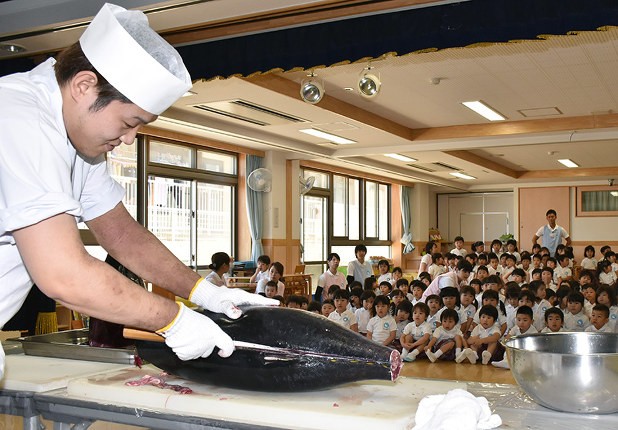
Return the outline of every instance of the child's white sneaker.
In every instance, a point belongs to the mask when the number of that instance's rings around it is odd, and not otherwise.
[[[489,362],[492,356],[492,353],[488,351],[483,351],[482,354],[482,363],[483,365],[487,365]]]
[[[416,357],[417,356],[409,353],[403,357],[403,361],[406,362],[411,362],[415,361]]]
[[[476,364],[477,360],[478,360],[478,356],[477,352],[471,349],[472,348],[467,348],[466,351],[466,355],[468,359],[471,364]]]
[[[455,359],[456,363],[460,363],[464,361],[466,359],[467,355],[467,349],[465,349],[461,351],[456,355]]]
[[[510,369],[510,367],[507,359],[506,358],[500,361],[495,361],[491,363],[494,366],[500,368]]]
[[[428,358],[432,363],[435,362],[436,362],[437,358],[435,354],[432,352],[428,350],[427,352],[426,350],[426,354]]]

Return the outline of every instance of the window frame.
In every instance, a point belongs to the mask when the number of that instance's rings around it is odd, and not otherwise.
[[[583,192],[594,192],[603,191],[614,192],[618,192],[618,187],[614,186],[576,186],[576,217],[605,217],[618,216],[618,210],[614,211],[588,211],[583,209]]]

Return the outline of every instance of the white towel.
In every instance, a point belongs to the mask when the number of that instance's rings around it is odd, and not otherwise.
[[[494,429],[502,424],[501,418],[496,414],[492,414],[486,397],[477,397],[462,389],[453,389],[445,395],[432,395],[424,397],[419,404],[415,417],[415,426],[412,430],[449,430],[456,429],[461,430]]]

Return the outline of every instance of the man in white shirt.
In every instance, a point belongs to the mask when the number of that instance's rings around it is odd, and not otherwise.
[[[365,279],[373,275],[373,270],[371,264],[367,261],[365,261],[365,258],[367,251],[366,245],[360,244],[355,247],[355,253],[356,259],[349,262],[347,270],[347,278],[348,286],[352,281],[357,281],[364,285]]]
[[[546,213],[546,217],[548,224],[539,228],[535,235],[533,236],[532,241],[533,245],[537,244],[537,239],[542,238],[542,246],[549,249],[551,257],[555,257],[555,254],[557,246],[562,243],[563,238],[566,242],[566,246],[571,246],[571,240],[567,231],[562,227],[556,224],[557,214],[554,209],[549,209]]]
[[[76,43],[59,55],[57,61],[50,58],[31,71],[0,77],[0,328],[18,311],[34,282],[49,297],[80,313],[113,322],[157,331],[182,361],[208,356],[217,346],[220,356],[229,356],[234,350],[233,340],[209,318],[182,305],[148,292],[106,264],[86,253],[76,223],[84,220],[100,245],[119,262],[137,275],[214,312],[225,312],[230,318],[238,318],[242,312],[234,305],[249,303],[277,304],[274,300],[212,285],[180,261],[151,233],[132,218],[122,203],[124,189],[109,176],[104,155],[122,143],[132,144],[140,127],[153,121],[191,87],[191,79],[178,52],[149,27],[147,17],[140,11],[129,11],[111,4],[105,4]],[[0,347],[0,379],[4,369],[4,353]]]

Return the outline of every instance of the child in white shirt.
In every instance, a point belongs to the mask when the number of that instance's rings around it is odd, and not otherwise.
[[[609,324],[615,332],[617,324],[618,318],[618,305],[617,300],[616,293],[614,288],[607,285],[601,285],[597,290],[596,300],[597,304],[601,304],[607,306],[609,309]]]
[[[390,300],[388,296],[380,295],[375,298],[374,303],[374,309],[376,316],[370,319],[367,325],[367,338],[385,346],[389,345],[395,339],[396,333],[396,323],[394,318],[389,313]]]
[[[575,331],[580,332],[584,331],[590,324],[588,317],[583,313],[584,297],[580,292],[574,292],[569,294],[567,301],[567,307],[568,311],[565,317],[564,327],[568,331]]]
[[[593,307],[591,319],[590,318],[591,324],[585,330],[585,332],[614,333],[613,328],[609,324],[609,309],[607,306],[598,304]]]
[[[433,253],[432,256],[432,264],[429,266],[428,271],[432,279],[434,279],[438,276],[446,272],[447,270],[444,264],[444,256],[440,253]]]
[[[335,311],[329,314],[328,319],[335,322],[352,331],[357,332],[359,331],[357,321],[354,312],[348,309],[349,299],[350,293],[346,290],[339,289],[335,292],[334,297]]]
[[[378,263],[378,267],[379,275],[377,281],[378,285],[385,281],[391,283],[391,286],[393,286],[392,279],[392,274],[389,272],[390,268],[390,263],[386,260],[380,260]]]
[[[459,310],[460,320],[460,328],[463,334],[465,340],[469,335],[470,331],[470,327],[472,323],[473,318],[476,312],[476,307],[474,306],[475,292],[473,287],[469,286],[462,286],[460,294],[460,306]]]
[[[593,257],[595,257],[595,248],[591,245],[587,245],[584,250],[584,257],[581,262],[582,269],[591,270],[597,270],[597,260]]]
[[[459,363],[463,360],[462,347],[465,346],[462,333],[458,327],[459,316],[456,310],[452,309],[445,309],[441,314],[440,326],[434,330],[433,334],[429,342],[425,348],[425,352],[430,361],[434,362],[438,359],[451,361],[457,359]]]
[[[546,299],[546,288],[545,284],[541,281],[532,281],[529,285],[529,289],[535,296],[535,303],[533,307],[534,315],[534,325],[537,331],[541,331],[545,325],[544,317],[546,310],[553,306]]]
[[[439,321],[436,316],[438,312],[442,305],[440,297],[437,295],[429,295],[426,299],[426,303],[428,306],[430,311],[426,321],[431,325],[433,331],[436,329]]]
[[[607,260],[604,260],[598,263],[598,274],[599,282],[605,284],[612,286],[616,283],[617,279],[616,273],[612,269],[612,263]]]
[[[429,313],[429,308],[424,302],[418,302],[413,308],[412,317],[414,321],[407,324],[400,339],[402,347],[402,359],[407,362],[414,361],[420,354],[424,353],[424,349],[429,341],[433,331],[431,326],[427,321],[427,317]]]
[[[543,333],[560,332],[565,331],[563,326],[564,322],[564,314],[560,308],[556,307],[552,307],[546,311],[545,315],[545,319],[546,327],[540,332]]]
[[[538,331],[533,324],[533,319],[534,317],[532,308],[528,306],[521,306],[517,308],[516,315],[516,325],[507,333],[506,339],[515,336],[538,333]]]
[[[467,253],[467,251],[463,248],[464,242],[464,238],[461,236],[456,236],[454,239],[454,243],[455,247],[449,252],[457,256],[465,257]]]
[[[469,359],[470,363],[475,364],[479,357],[479,352],[482,360],[482,364],[486,365],[492,361],[502,361],[504,354],[504,348],[499,341],[502,335],[496,321],[498,319],[499,311],[494,305],[484,305],[479,311],[479,323],[473,330],[467,341],[469,346],[463,353],[464,357]]]
[[[374,316],[373,311],[373,307],[374,301],[376,297],[375,293],[372,291],[365,290],[361,295],[362,308],[355,310],[355,316],[357,321],[359,333],[365,335],[367,334],[367,325],[370,319]]]

